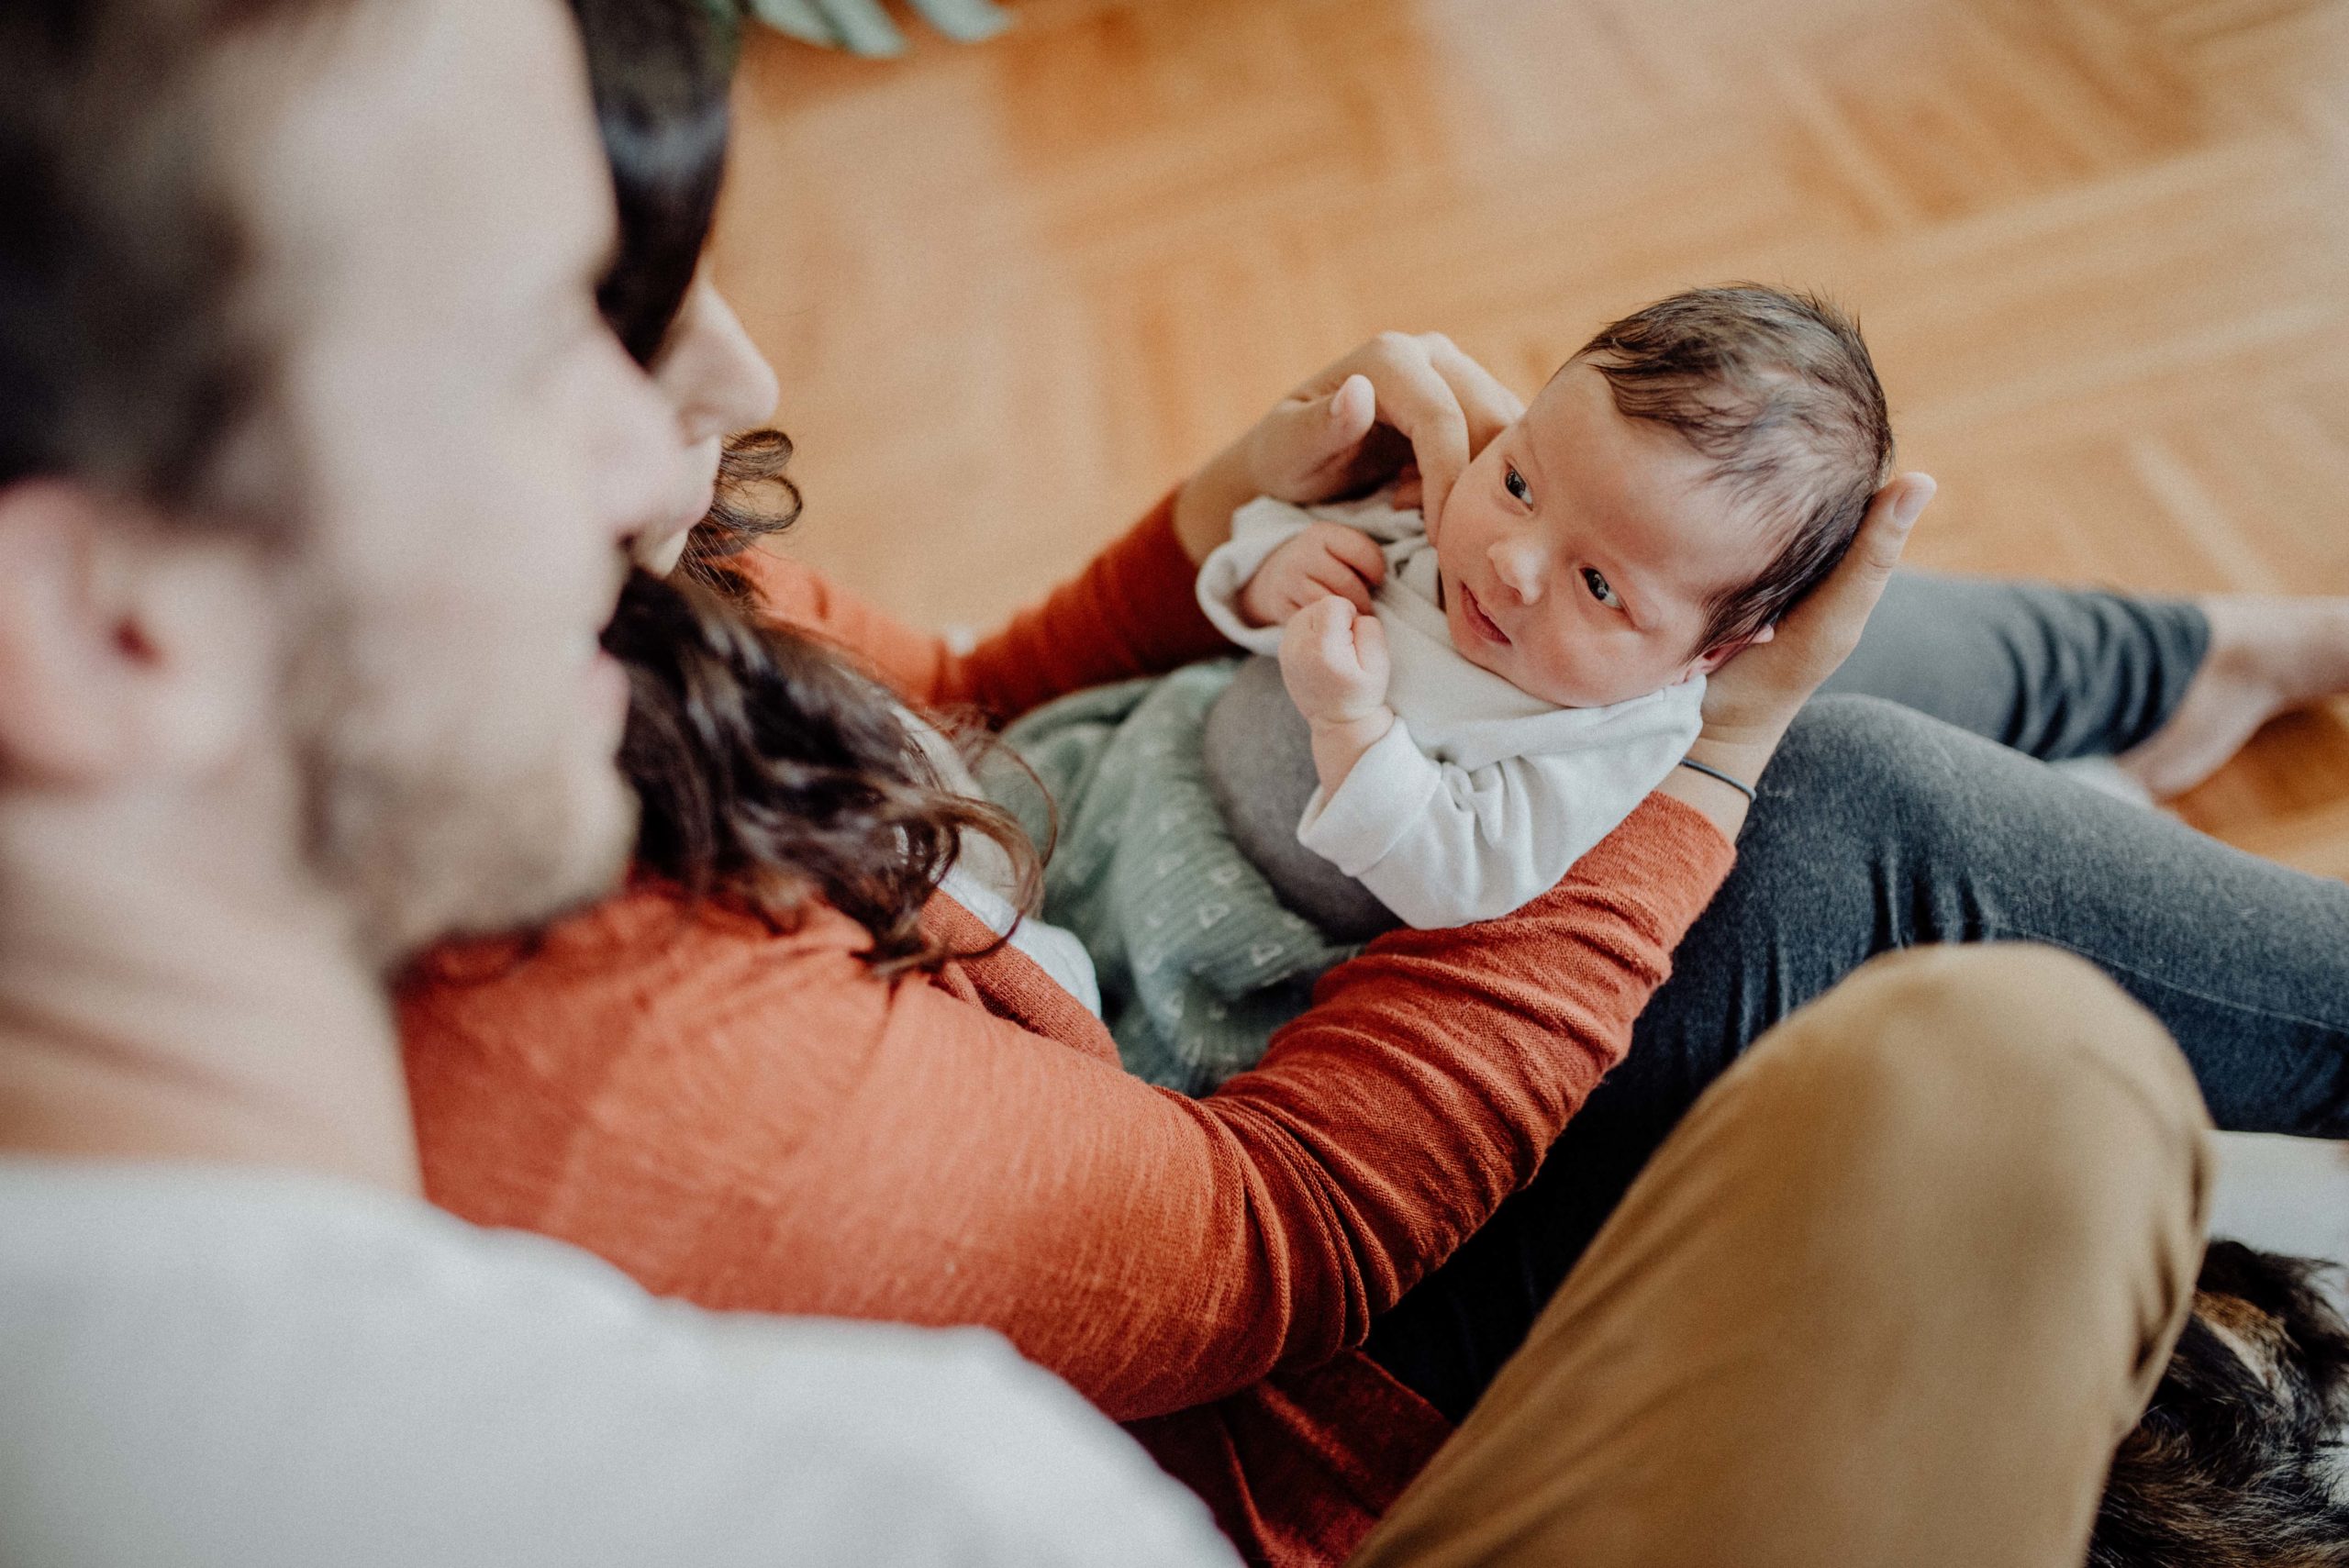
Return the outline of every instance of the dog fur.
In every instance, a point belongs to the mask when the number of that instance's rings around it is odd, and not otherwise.
[[[2320,1287],[2329,1265],[2258,1251],[2241,1243],[2216,1240],[2206,1253],[2190,1319],[2147,1411],[2119,1448],[2099,1509],[2088,1560],[2089,1568],[2349,1568],[2349,1324]]]

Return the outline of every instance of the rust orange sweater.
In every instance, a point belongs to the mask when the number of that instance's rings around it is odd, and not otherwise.
[[[1642,806],[1555,891],[1508,918],[1458,931],[1397,931],[1324,978],[1310,1011],[1278,1034],[1259,1067],[1195,1102],[1127,1076],[1104,1027],[1015,950],[889,984],[862,967],[860,928],[827,910],[791,933],[643,884],[557,928],[526,960],[495,945],[437,953],[404,992],[402,1025],[429,1193],[470,1219],[546,1231],[602,1254],[653,1290],[719,1307],[992,1326],[1134,1430],[1169,1469],[1201,1493],[1251,1559],[1283,1564],[1333,1562],[1350,1550],[1448,1432],[1439,1416],[1356,1351],[1373,1319],[1532,1174],[1546,1147],[1624,1045],[1673,949],[1727,871],[1731,848],[1696,812],[1659,796]],[[1191,599],[1192,573],[1163,504],[1071,584],[965,657],[773,556],[758,567],[774,612],[837,638],[918,705],[970,704],[1004,716],[1083,684],[1160,671],[1219,646]],[[941,896],[925,917],[938,932],[975,949],[987,936],[974,917]]]

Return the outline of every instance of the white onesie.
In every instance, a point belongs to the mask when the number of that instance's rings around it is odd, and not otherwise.
[[[1388,573],[1373,598],[1390,651],[1392,728],[1361,757],[1335,794],[1316,788],[1297,828],[1299,841],[1360,882],[1408,925],[1427,929],[1504,916],[1549,890],[1670,773],[1699,732],[1703,676],[1625,702],[1597,708],[1556,707],[1473,663],[1453,647],[1442,601],[1437,559],[1419,511],[1395,508],[1383,495],[1360,502],[1302,507],[1263,497],[1235,513],[1232,539],[1210,555],[1198,574],[1197,598],[1213,624],[1237,644],[1262,654],[1278,651],[1281,628],[1247,626],[1238,610],[1241,592],[1272,551],[1317,519],[1346,524],[1381,541]]]

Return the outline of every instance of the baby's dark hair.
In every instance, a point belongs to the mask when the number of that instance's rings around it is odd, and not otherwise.
[[[1750,284],[1689,290],[1651,305],[1602,328],[1574,357],[1607,377],[1615,406],[1623,416],[1667,425],[1715,464],[1714,478],[1732,487],[1784,540],[1767,567],[1754,578],[1713,598],[1698,651],[1742,641],[1775,623],[1827,577],[1851,546],[1874,493],[1890,477],[1893,441],[1886,399],[1855,321],[1821,297]]]

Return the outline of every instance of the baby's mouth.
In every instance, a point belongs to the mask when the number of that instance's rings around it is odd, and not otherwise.
[[[1499,646],[1509,646],[1510,639],[1483,610],[1474,593],[1463,583],[1459,587],[1464,619],[1477,635]]]

